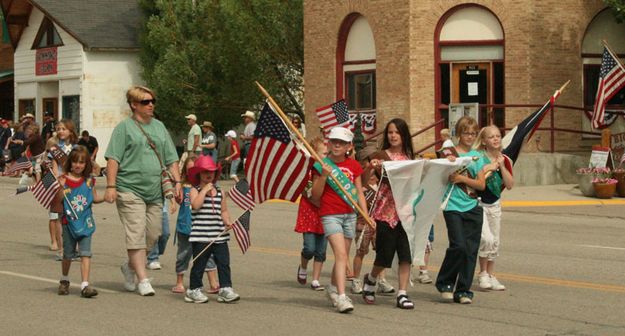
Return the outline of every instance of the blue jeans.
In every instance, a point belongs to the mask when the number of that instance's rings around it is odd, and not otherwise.
[[[473,297],[473,293],[470,289],[472,284],[477,258],[478,250],[480,242],[483,219],[483,209],[479,206],[478,206],[466,212],[450,211],[443,211],[448,233],[449,247],[447,248],[443,262],[440,268],[436,282],[436,288],[441,292],[449,292],[454,291],[454,284],[455,286],[454,300],[459,300],[461,296]]]
[[[221,288],[228,287],[232,287],[229,250],[227,242],[222,243],[214,243],[202,254],[198,257],[192,267],[190,277],[190,283],[189,287],[191,290],[203,287],[202,277],[209,258],[213,256],[217,265],[219,283]],[[191,244],[194,258],[209,244],[209,243],[192,242]]]
[[[192,257],[192,249],[191,244],[189,241],[189,235],[178,232],[177,235],[177,243],[178,245],[176,259],[176,274],[182,274],[188,269],[189,263]],[[205,270],[207,271],[216,270],[217,267],[214,260],[213,255],[208,259]]]
[[[326,258],[327,239],[325,238],[324,234],[308,233],[303,233],[303,248],[301,252],[301,256],[308,261],[314,257],[314,261],[323,262],[327,259]]]
[[[159,260],[159,256],[164,254],[168,240],[170,236],[169,219],[168,210],[169,206],[167,201],[163,203],[162,226],[162,232],[153,248],[149,253],[147,257],[147,261],[148,263]]]

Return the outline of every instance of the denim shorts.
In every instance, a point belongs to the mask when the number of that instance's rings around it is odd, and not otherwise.
[[[92,257],[91,248],[91,241],[92,236],[84,237],[79,240],[74,239],[71,234],[69,230],[69,225],[62,225],[63,251],[63,259],[70,260],[75,257]],[[79,252],[76,251],[76,244],[79,248]]]
[[[349,239],[353,239],[355,237],[356,215],[355,213],[351,213],[347,214],[342,214],[328,215],[320,217],[324,230],[325,237],[329,237],[331,235],[339,233],[343,234],[345,238]]]

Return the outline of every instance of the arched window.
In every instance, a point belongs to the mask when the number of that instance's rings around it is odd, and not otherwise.
[[[614,17],[609,9],[604,9],[595,16],[588,26],[582,42],[583,79],[584,95],[584,105],[586,110],[592,111],[594,105],[598,85],[601,60],[603,49],[603,39],[607,42],[615,54],[622,60],[625,56],[625,27],[625,23],[617,23]],[[615,122],[617,115],[608,113],[612,110],[619,111],[625,111],[625,89],[622,89],[609,100],[606,109],[605,119],[608,126]],[[590,124],[589,120],[591,113],[587,111],[586,114],[589,117],[584,120],[583,126],[585,130],[590,130]]]
[[[504,104],[504,33],[499,20],[491,11],[479,5],[466,4],[454,7],[441,17],[435,31],[436,85],[436,119],[444,118],[452,132],[456,121],[462,114],[467,114],[477,117],[480,126],[493,123],[503,128],[505,121],[505,112],[502,108],[494,109],[483,106],[475,110],[474,105]],[[452,109],[446,108],[451,105]]]
[[[337,98],[345,97],[352,119],[356,114],[360,114],[363,123],[362,130],[366,133],[373,133],[375,129],[376,91],[376,53],[373,33],[366,18],[358,13],[352,13],[345,18],[340,28],[337,52]]]

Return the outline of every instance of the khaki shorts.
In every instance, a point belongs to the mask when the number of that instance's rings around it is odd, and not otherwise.
[[[116,203],[121,222],[123,227],[126,239],[126,250],[143,249],[151,250],[158,239],[162,232],[162,213],[163,203],[152,203],[146,204],[142,199],[131,192],[117,192],[117,198]]]

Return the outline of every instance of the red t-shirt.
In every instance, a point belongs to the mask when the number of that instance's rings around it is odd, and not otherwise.
[[[237,154],[231,158],[233,159],[231,160],[235,160],[240,158],[240,151],[239,146],[237,141],[233,139],[230,139],[231,149],[231,154],[234,153],[235,148],[237,152]]]
[[[326,183],[320,201],[319,216],[354,213],[354,210]],[[363,169],[357,161],[351,158],[346,158],[342,163],[335,163],[341,170],[352,182],[363,173]],[[318,172],[314,170],[315,175],[319,176]]]

